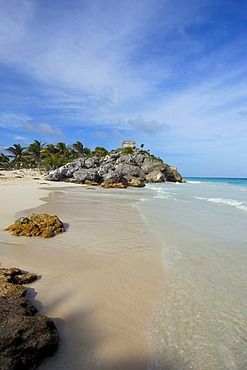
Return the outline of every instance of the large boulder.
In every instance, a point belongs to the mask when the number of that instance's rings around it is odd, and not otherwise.
[[[73,162],[72,162],[60,167],[60,168],[50,171],[49,173],[46,177],[47,180],[54,181],[59,181],[71,178],[73,176],[74,172],[81,168],[83,168],[85,165],[85,160],[84,158],[80,158]]]
[[[186,181],[177,170],[177,168],[172,166],[167,166],[163,172],[165,175],[167,181],[172,182],[176,182],[185,183]]]
[[[106,188],[126,188],[128,185],[128,180],[122,175],[115,174],[112,176],[107,178],[101,185],[101,187]]]
[[[16,236],[30,236],[28,237],[39,236],[45,238],[52,237],[65,231],[62,221],[56,215],[52,216],[45,214],[32,214],[28,217],[21,217],[15,221],[15,223],[7,227],[5,231],[9,232]]]
[[[108,162],[103,162],[99,168],[98,172],[99,174],[102,178],[106,178],[109,175],[114,173],[116,168],[115,164],[110,161],[106,161]]]
[[[84,183],[87,181],[95,182],[99,183],[102,179],[97,169],[94,168],[86,169],[83,168],[78,170],[73,173],[73,177],[75,181],[75,182]]]
[[[146,181],[150,183],[164,182],[166,179],[164,174],[159,170],[154,170],[147,175],[146,176]]]
[[[85,161],[85,168],[89,169],[92,168],[98,168],[100,164],[99,160],[100,159],[96,156],[88,158]]]
[[[145,154],[141,152],[137,152],[134,157],[135,162],[137,166],[142,167],[144,161],[147,154]]]
[[[142,169],[135,165],[134,165],[122,163],[116,166],[115,171],[117,174],[125,176],[136,177],[141,178],[139,179],[144,180],[145,179],[145,175]]]
[[[121,154],[119,158],[116,159],[116,165],[121,164],[127,164],[131,165],[136,166],[136,164],[135,159],[133,154],[124,154],[126,155]]]
[[[37,310],[25,297],[27,289],[20,285],[20,282],[30,283],[38,278],[35,274],[24,274],[20,269],[14,268],[8,269],[0,269],[0,370],[27,369],[36,367],[42,359],[53,354],[57,349],[59,340],[57,330],[53,321],[45,316],[36,316]]]
[[[161,166],[163,169],[165,165],[163,164],[162,160],[153,157],[149,155],[150,156],[145,157],[145,158],[141,166],[141,168],[145,174],[148,174],[153,171],[157,169],[157,168],[161,169]]]

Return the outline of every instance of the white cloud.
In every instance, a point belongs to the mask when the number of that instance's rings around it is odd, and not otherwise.
[[[46,123],[34,124],[28,123],[24,123],[22,127],[24,130],[30,133],[41,134],[51,137],[58,137],[62,136],[62,131],[58,128],[54,128],[48,124]]]
[[[98,139],[103,139],[103,140],[107,138],[108,136],[106,132],[102,131],[95,131],[94,133],[96,137],[100,138]]]
[[[3,112],[1,113],[0,114],[0,126],[6,128],[14,127],[18,127],[24,122],[30,119],[30,116],[26,115],[27,114],[17,113],[7,112]]]
[[[0,0],[0,61],[10,75],[11,88],[7,91],[4,83],[1,87],[0,110],[5,113],[0,114],[0,127],[23,127],[26,132],[51,136],[59,136],[66,132],[69,125],[82,129],[101,132],[117,129],[114,135],[120,137],[124,133],[138,132],[138,140],[146,140],[145,134],[149,134],[150,146],[165,151],[197,153],[215,150],[212,143],[233,149],[234,143],[241,143],[238,148],[243,147],[243,139],[246,135],[246,105],[247,97],[246,64],[246,38],[242,33],[233,39],[230,19],[214,18],[223,3],[216,3],[212,0],[198,1],[191,0],[185,1],[129,0],[121,1],[111,0],[59,1],[19,0],[6,1]],[[35,125],[31,122],[46,122],[50,122]],[[163,122],[169,122],[170,131],[167,127]],[[236,6],[232,2],[223,6]],[[14,83],[15,77],[18,84],[16,89]],[[204,140],[204,138],[217,138],[214,140]],[[6,101],[7,108],[1,110]]]
[[[117,129],[113,130],[114,137],[115,136],[118,138],[123,139],[125,137],[123,133],[121,133],[121,131]]]
[[[14,1],[15,5],[5,6],[6,10],[2,16],[3,37],[1,54],[1,58],[12,66],[30,76],[48,85],[58,86],[58,95],[60,87],[75,89],[69,92],[74,96],[75,91],[85,92],[92,100],[96,94],[102,105],[106,101],[118,106],[126,101],[142,99],[148,94],[152,93],[157,84],[162,80],[174,73],[170,65],[171,57],[175,52],[155,58],[145,55],[146,37],[151,31],[156,36],[160,34],[164,37],[173,30],[188,24],[194,20],[193,16],[200,6],[190,0],[185,8],[179,5],[180,11],[174,11],[174,7],[169,0],[162,2],[142,0],[141,3],[128,0],[123,2],[115,1],[85,1],[82,7],[72,2],[71,7],[63,3],[63,7],[53,7],[51,3],[42,8],[40,2],[25,0],[21,2]],[[160,17],[162,11],[167,15],[164,19]],[[154,48],[155,55],[161,53]],[[12,29],[15,36],[11,37]],[[54,12],[52,17],[49,12]]]
[[[27,142],[28,138],[23,136],[17,135],[15,137],[14,135],[14,140],[23,142]]]
[[[46,135],[49,136],[62,136],[62,131],[60,129],[51,127],[49,124],[45,123],[40,123],[38,126],[41,132]]]
[[[26,131],[30,133],[37,133],[38,129],[37,131],[37,126],[34,125],[30,123],[24,123],[22,126],[22,128]]]
[[[142,116],[138,116],[137,118],[133,119],[128,119],[127,123],[135,129],[139,131],[142,131],[149,134],[153,134],[164,129],[169,129],[169,126],[161,123],[157,121],[153,120],[144,119]]]

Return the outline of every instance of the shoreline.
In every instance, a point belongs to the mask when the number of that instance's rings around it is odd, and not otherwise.
[[[4,185],[5,193],[1,192],[1,200],[6,203],[15,192],[15,200],[10,208],[3,207],[0,218],[1,226],[14,221],[14,215],[30,208],[35,212],[56,214],[69,224],[69,230],[64,234],[48,240],[41,240],[37,238],[17,238],[0,232],[3,243],[1,263],[5,268],[15,264],[19,268],[40,274],[42,278],[32,285],[36,292],[30,290],[30,297],[41,313],[53,318],[59,330],[61,341],[59,351],[53,357],[42,362],[38,369],[76,369],[80,368],[109,370],[126,368],[136,370],[147,369],[151,355],[147,335],[147,328],[159,296],[164,277],[164,269],[160,257],[159,241],[150,232],[126,190],[120,192],[98,189],[89,190],[79,185],[63,183],[44,183],[40,179],[32,183],[13,185]],[[78,199],[83,205],[83,213],[78,205]],[[22,193],[20,199],[19,189]],[[72,197],[77,197],[74,202]]]

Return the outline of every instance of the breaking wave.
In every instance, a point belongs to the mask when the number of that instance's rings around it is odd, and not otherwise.
[[[243,211],[246,212],[247,212],[247,202],[243,201],[240,201],[232,199],[218,198],[209,198],[193,196],[193,198],[200,200],[203,200],[214,203],[219,204],[230,206]]]

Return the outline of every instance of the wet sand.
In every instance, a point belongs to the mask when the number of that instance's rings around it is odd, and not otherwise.
[[[147,369],[150,356],[150,348],[147,337],[147,328],[154,309],[159,299],[164,273],[159,242],[133,206],[133,194],[125,190],[88,189],[78,186],[49,183],[28,183],[16,185],[0,185],[1,210],[0,215],[0,225],[1,263],[3,267],[15,266],[38,274],[42,277],[28,289],[29,296],[41,313],[53,318],[58,328],[61,340],[59,350],[53,357],[43,361],[39,368],[43,370],[54,369],[69,369],[136,370]],[[37,207],[34,212],[44,212],[58,215],[66,225],[67,232],[52,239],[28,238],[18,238],[3,232],[3,228],[14,222],[16,212],[25,216],[31,212],[22,210]]]

